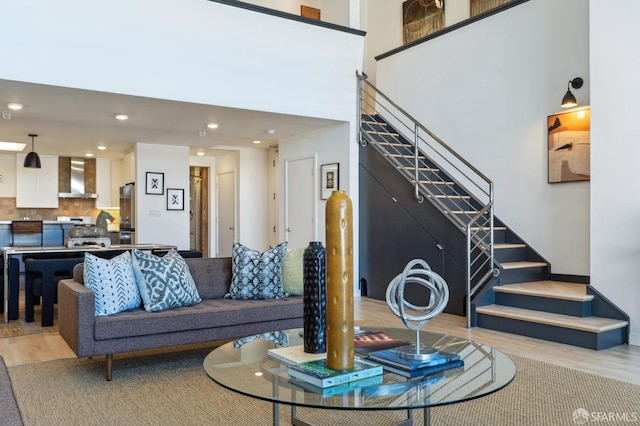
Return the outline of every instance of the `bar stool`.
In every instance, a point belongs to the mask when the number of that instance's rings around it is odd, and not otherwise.
[[[8,314],[8,320],[16,320],[19,316],[19,259],[15,258],[9,258],[9,293]],[[2,302],[0,305],[0,313],[4,313],[4,286],[2,282],[0,285],[0,297],[2,298]],[[0,264],[0,274],[4,277],[4,263],[3,260]]]
[[[84,261],[84,257],[79,257],[48,259],[29,258],[24,259],[25,269],[25,322],[34,322],[34,305],[37,298],[42,298],[42,326],[53,326],[54,304],[56,303],[58,282],[62,279],[72,278],[73,274],[73,269],[75,265]]]

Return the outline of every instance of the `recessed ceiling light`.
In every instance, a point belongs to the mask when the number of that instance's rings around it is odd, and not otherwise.
[[[105,150],[108,148],[104,145],[98,145],[97,148],[99,150]]]
[[[126,120],[130,117],[129,115],[120,113],[119,114],[115,114],[114,117],[118,120],[122,120],[120,121]]]
[[[88,157],[92,157],[95,155],[92,153],[86,153],[85,156]]]
[[[196,153],[198,154],[196,155],[200,156],[204,156],[205,154],[204,152],[200,151]]]
[[[259,144],[262,142],[259,140],[254,140],[253,143],[255,144]]]
[[[220,126],[219,125],[218,123],[214,123],[212,122],[207,124],[207,127],[211,129],[216,129]]]
[[[23,151],[26,145],[26,144],[22,143],[8,142],[0,142],[0,150],[5,151],[14,151],[19,152]]]
[[[8,103],[7,106],[9,109],[14,110],[19,110],[23,109],[24,105],[19,103]]]
[[[276,133],[276,130],[274,129],[268,129],[267,132],[267,134],[272,135]]]

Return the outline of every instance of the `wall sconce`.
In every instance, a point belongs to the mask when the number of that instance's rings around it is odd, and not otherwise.
[[[570,88],[578,89],[582,87],[583,83],[583,78],[577,77],[568,82],[568,86],[566,94],[562,97],[561,107],[566,108],[577,106],[577,101],[575,97],[571,91]]]

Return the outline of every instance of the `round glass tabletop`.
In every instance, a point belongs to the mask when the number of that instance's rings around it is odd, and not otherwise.
[[[322,389],[290,377],[287,364],[269,356],[267,350],[284,346],[302,345],[301,328],[252,336],[220,346],[211,352],[206,358],[203,365],[206,372],[216,383],[235,392],[274,403],[329,409],[382,410],[411,409],[432,407],[460,402],[484,396],[503,388],[514,379],[516,371],[514,363],[504,354],[491,347],[467,339],[423,331],[419,334],[421,344],[434,347],[440,350],[460,354],[465,366],[422,377],[410,378],[384,370],[384,374]],[[416,335],[411,330],[376,327],[362,327],[362,331],[385,332],[388,336],[413,343]]]

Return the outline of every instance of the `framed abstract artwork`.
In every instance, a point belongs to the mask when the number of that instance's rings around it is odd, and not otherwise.
[[[154,172],[146,172],[146,189],[145,193],[153,195],[164,195],[164,173]]]
[[[330,196],[332,191],[339,190],[339,163],[333,163],[321,165],[321,199],[324,200],[328,199]]]
[[[184,210],[184,189],[167,188],[167,210]]]
[[[586,108],[548,116],[547,123],[548,135],[547,139],[548,159],[548,183],[556,183],[586,181],[590,181],[590,109]]]

